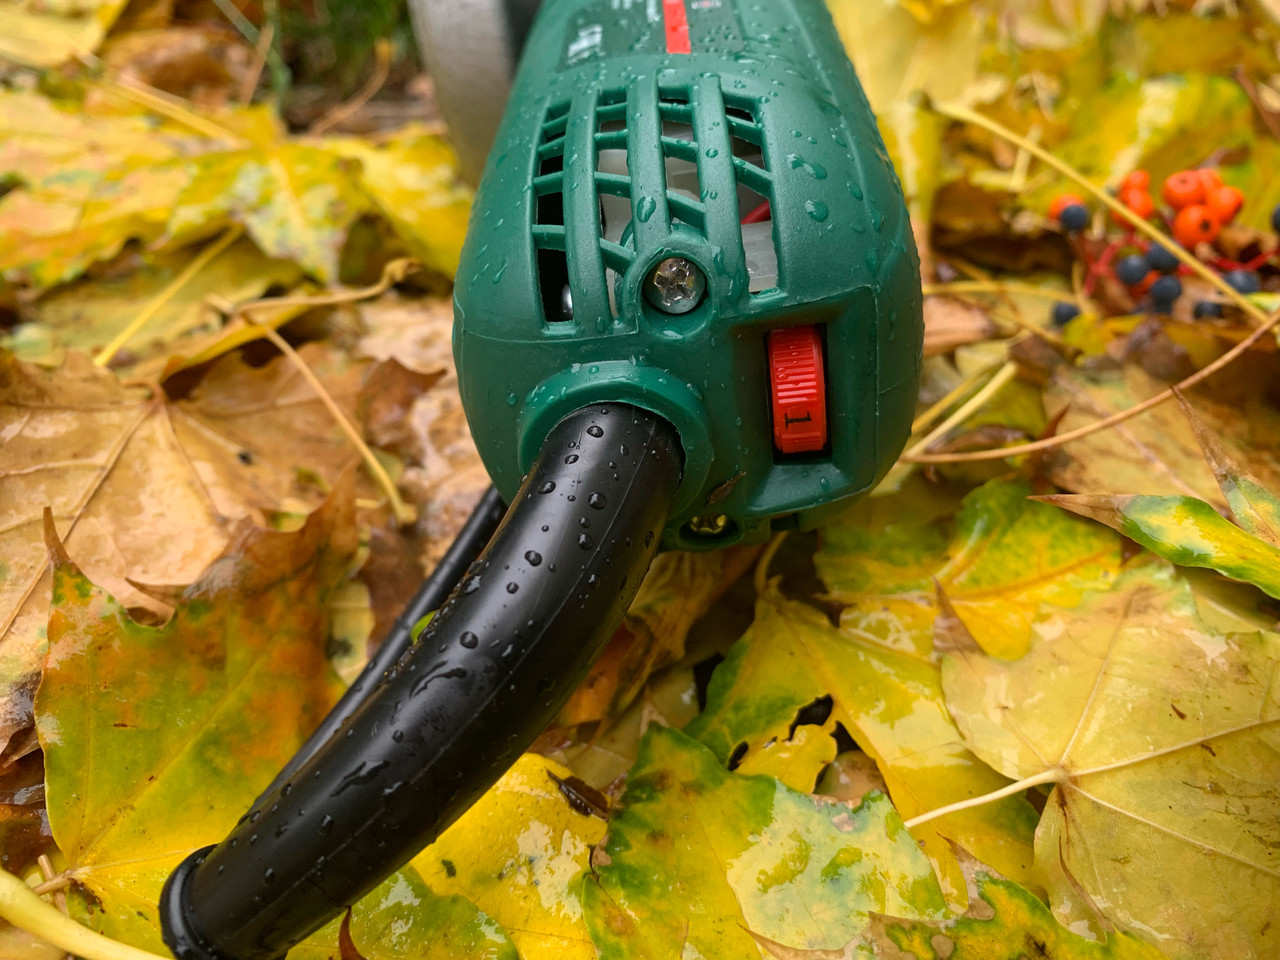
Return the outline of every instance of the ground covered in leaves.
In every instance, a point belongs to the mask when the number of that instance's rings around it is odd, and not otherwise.
[[[1263,256],[1254,293],[1221,288],[1214,263],[1276,249],[1270,214],[1280,197],[1280,32],[1269,4],[830,0],[832,13],[874,105],[905,186],[925,265],[927,360],[913,439],[881,489],[823,530],[713,554],[661,555],[614,642],[552,728],[463,819],[352,911],[290,954],[302,958],[746,958],[1271,958],[1280,952],[1280,371],[1270,311],[1280,303],[1280,263]],[[365,661],[487,485],[459,406],[450,351],[449,289],[471,199],[429,110],[429,84],[387,45],[343,67],[339,96],[292,86],[277,4],[0,0],[0,863],[73,917],[115,939],[162,954],[155,909],[163,878],[189,851],[222,837]],[[1067,235],[1046,211],[1065,188],[1086,195],[1099,236],[1109,215],[1097,195],[1143,168],[1153,181],[1195,166],[1214,169],[1246,198],[1241,212],[1169,309],[1098,270],[1089,235]],[[33,931],[0,924],[0,957],[53,960],[63,955]]]

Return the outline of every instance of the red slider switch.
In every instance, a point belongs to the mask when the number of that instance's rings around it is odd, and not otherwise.
[[[815,325],[773,330],[768,336],[768,348],[774,444],[776,451],[783,454],[801,454],[821,451],[827,446],[826,389],[822,344],[819,329]]]

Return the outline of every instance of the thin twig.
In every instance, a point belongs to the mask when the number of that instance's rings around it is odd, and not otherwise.
[[[1168,247],[1175,256],[1221,291],[1249,317],[1259,324],[1251,334],[1216,360],[1171,388],[1128,409],[1081,428],[1022,445],[952,454],[919,454],[913,452],[903,456],[907,462],[938,464],[994,460],[1052,449],[1128,420],[1173,398],[1175,390],[1187,390],[1229,365],[1280,323],[1280,311],[1269,316],[1179,246],[1170,242],[1166,236],[1094,185],[1067,164],[999,124],[962,107],[936,106],[935,111],[958,121],[973,123],[1027,148],[1039,158],[1076,182],[1152,239]]]
[[[924,453],[934,442],[956,426],[966,420],[983,406],[1016,375],[1017,367],[1014,362],[1006,362],[983,388],[976,393],[965,403],[935,428],[923,439],[904,454],[903,459],[913,462],[918,462],[914,458]]]
[[[388,78],[392,62],[392,44],[387,38],[378,38],[375,47],[376,64],[374,74],[361,90],[348,101],[335,107],[312,126],[309,133],[316,136],[322,135],[345,121],[367,103],[382,87]]]
[[[396,486],[380,462],[320,380],[293,347],[274,328],[259,324],[246,316],[247,322],[258,327],[266,338],[288,357],[303,378],[311,387],[351,443],[356,447],[370,472],[387,497],[398,522],[402,525],[408,525],[416,519],[416,512],[403,501]]]
[[[159,956],[107,938],[77,923],[43,900],[19,878],[0,868],[0,915],[12,925],[84,960],[165,960]]]
[[[103,79],[100,84],[103,90],[133,101],[210,139],[229,142],[237,148],[244,149],[251,145],[248,141],[231,131],[191,111],[179,99],[133,79],[119,80]]]
[[[341,305],[376,298],[420,268],[416,261],[406,258],[392,261],[385,266],[380,280],[372,286],[335,293],[310,296],[265,298],[227,307],[224,311],[232,318],[263,310],[310,308]]]
[[[786,540],[788,532],[784,530],[777,533],[773,536],[758,560],[754,572],[754,588],[757,595],[762,595],[766,592],[768,584],[768,574],[770,566],[778,551]]]
[[[1071,295],[1063,291],[1057,291],[1022,283],[991,280],[969,280],[923,284],[922,290],[925,296],[971,293],[1010,294],[1019,294],[1053,300],[1061,300]]]
[[[255,44],[253,65],[250,70],[243,79],[237,92],[238,101],[246,104],[250,103],[259,84],[262,73],[271,54],[275,31],[273,24],[267,24],[259,33]]]
[[[149,322],[190,282],[241,237],[244,229],[239,225],[234,225],[223,233],[221,237],[201,251],[165,289],[148,303],[146,307],[94,358],[94,365],[101,367],[106,367],[128,341]]]

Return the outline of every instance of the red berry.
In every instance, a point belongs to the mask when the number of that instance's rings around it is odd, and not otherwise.
[[[1069,206],[1078,205],[1084,206],[1084,201],[1080,196],[1070,193],[1064,193],[1055,198],[1051,203],[1049,209],[1049,216],[1056,220],[1060,219],[1063,210]]]
[[[1155,204],[1147,189],[1130,188],[1123,191],[1120,196],[1120,201],[1142,219],[1147,219],[1155,213]]]
[[[1219,172],[1216,168],[1206,167],[1194,171],[1200,179],[1203,185],[1207,196],[1210,192],[1224,185]]]
[[[1174,237],[1178,242],[1189,250],[1193,250],[1198,243],[1212,242],[1217,238],[1222,226],[1221,222],[1205,205],[1193,204],[1182,208],[1175,217],[1172,228]]]
[[[1238,188],[1227,186],[1219,186],[1208,191],[1205,201],[1205,207],[1222,223],[1228,223],[1232,221],[1244,206],[1244,195]]]
[[[1140,169],[1136,169],[1127,174],[1122,180],[1119,187],[1119,193],[1122,194],[1127,190],[1132,189],[1139,189],[1145,191],[1149,191],[1150,187],[1150,175],[1148,171]]]
[[[1205,185],[1198,171],[1184,170],[1170,175],[1164,183],[1162,195],[1166,203],[1179,210],[1202,202],[1205,194]]]

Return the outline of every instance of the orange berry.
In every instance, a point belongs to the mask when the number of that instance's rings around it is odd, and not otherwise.
[[[1165,202],[1176,209],[1180,209],[1203,202],[1205,192],[1205,185],[1197,171],[1184,170],[1170,175],[1166,180],[1163,187],[1162,195]]]
[[[1149,193],[1145,190],[1138,188],[1126,188],[1121,191],[1118,199],[1141,219],[1148,219],[1155,213],[1155,204]],[[1124,218],[1117,212],[1113,211],[1111,217],[1117,225],[1124,227],[1129,225],[1129,221]]]
[[[1127,174],[1122,180],[1119,187],[1119,193],[1122,194],[1127,190],[1132,189],[1138,189],[1149,192],[1151,179],[1148,171],[1140,169],[1136,169]]]
[[[1227,186],[1219,186],[1208,191],[1205,202],[1205,207],[1222,223],[1228,223],[1232,221],[1244,206],[1244,195],[1238,188]]]
[[[1192,204],[1181,209],[1175,217],[1172,227],[1174,237],[1182,246],[1193,251],[1197,244],[1205,242],[1213,242],[1218,236],[1223,223],[1206,207],[1199,204]]]
[[[1064,209],[1069,206],[1078,205],[1085,206],[1085,202],[1080,196],[1070,193],[1064,193],[1055,198],[1051,203],[1049,209],[1049,216],[1054,219],[1059,219]]]
[[[1205,168],[1200,168],[1194,171],[1200,179],[1205,189],[1206,195],[1215,189],[1223,186],[1222,181],[1219,171],[1215,168],[1207,167]]]

